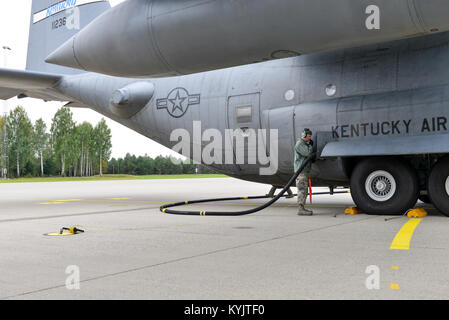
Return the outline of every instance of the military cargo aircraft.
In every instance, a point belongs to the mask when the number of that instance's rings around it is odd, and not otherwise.
[[[200,134],[208,130],[215,130],[225,136],[228,129],[246,138],[256,131],[265,129],[272,136],[276,132],[277,149],[268,147],[272,142],[267,135],[263,140],[267,156],[276,156],[276,170],[269,175],[260,175],[260,164],[249,162],[224,162],[206,163],[199,157],[190,157],[230,176],[277,186],[283,186],[293,174],[294,145],[304,128],[312,129],[318,157],[312,167],[313,186],[350,187],[353,200],[363,212],[377,214],[402,214],[420,199],[432,203],[443,213],[449,216],[449,23],[446,16],[449,9],[449,2],[440,0],[381,0],[363,1],[339,0],[128,0],[112,8],[105,1],[83,0],[50,1],[33,0],[27,71],[0,69],[0,98],[7,99],[15,96],[67,102],[66,106],[90,108],[167,147],[175,147],[172,132],[181,128],[193,135],[200,124]],[[224,140],[220,156],[230,152],[237,158],[239,151],[250,152],[246,144],[238,146],[233,139]],[[208,148],[208,139],[190,141],[192,148]]]

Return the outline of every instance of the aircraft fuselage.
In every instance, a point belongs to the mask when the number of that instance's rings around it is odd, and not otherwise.
[[[409,150],[395,152],[400,146],[391,146],[390,139],[405,139],[421,136],[434,137],[448,134],[449,124],[449,75],[446,66],[449,61],[448,34],[429,36],[361,48],[293,58],[184,76],[141,80],[92,74],[65,77],[59,86],[59,90],[111,118],[163,145],[172,148],[178,141],[170,141],[170,135],[175,129],[184,128],[193,136],[193,122],[200,121],[202,133],[208,129],[218,129],[225,137],[225,129],[279,129],[279,160],[276,174],[268,176],[259,175],[257,164],[207,164],[218,171],[247,180],[282,185],[293,173],[293,147],[304,127],[310,128],[314,132],[319,154],[328,142],[354,141],[365,146],[373,141],[384,142],[385,148],[372,151],[369,155],[415,155],[425,153],[443,153],[449,151],[447,145],[436,146],[428,152],[421,152],[423,147],[410,145]],[[111,111],[110,100],[114,91],[133,83],[145,81],[154,84],[154,94],[150,101],[135,114],[127,119],[118,116]],[[314,185],[348,185],[350,176],[349,155],[357,154],[357,149],[352,149],[347,154],[329,155],[314,163]],[[252,112],[249,122],[238,123],[234,109],[241,106],[251,106]],[[223,144],[223,155],[231,147]],[[208,141],[202,141],[202,148],[207,147]]]

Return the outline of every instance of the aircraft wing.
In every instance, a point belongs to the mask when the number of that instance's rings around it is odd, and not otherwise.
[[[68,97],[64,96],[53,88],[62,78],[64,76],[60,75],[22,70],[6,69],[0,68],[0,99],[6,100],[15,96],[19,96],[19,98],[28,97],[42,99],[48,101],[69,101]]]

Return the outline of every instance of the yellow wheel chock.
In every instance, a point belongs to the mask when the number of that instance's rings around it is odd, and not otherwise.
[[[427,216],[427,211],[425,209],[421,208],[416,208],[418,209],[414,209],[407,212],[407,216],[410,218],[421,218]]]
[[[345,214],[355,215],[358,214],[363,213],[356,207],[350,207],[345,210]]]

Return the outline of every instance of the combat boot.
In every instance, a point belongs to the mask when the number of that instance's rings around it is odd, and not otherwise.
[[[305,209],[304,205],[299,205],[297,214],[300,215],[309,216],[313,215],[313,211]]]

